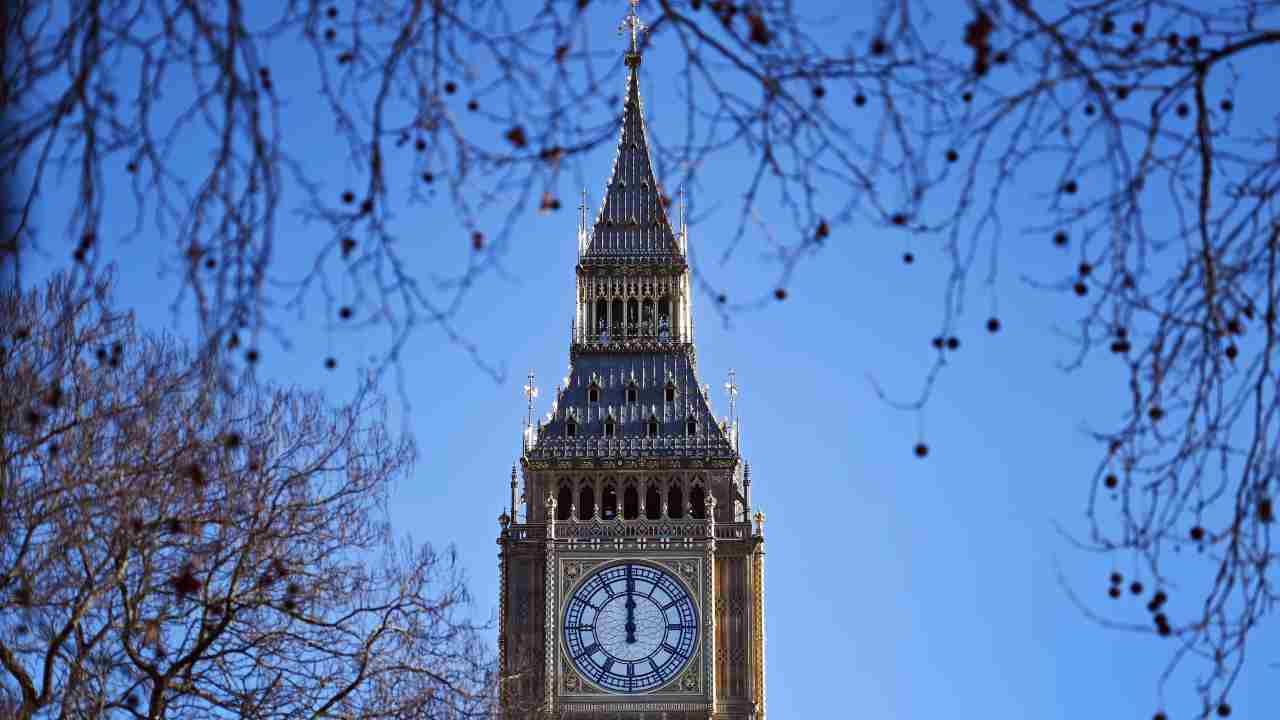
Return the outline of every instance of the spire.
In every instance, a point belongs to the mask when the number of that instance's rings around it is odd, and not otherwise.
[[[625,56],[628,73],[626,99],[622,114],[618,149],[602,203],[582,257],[583,262],[628,262],[685,264],[667,214],[663,195],[654,175],[647,139],[647,132],[639,89],[638,70],[641,63],[640,34],[646,28],[635,13],[638,0],[630,0],[631,8],[619,31],[631,33],[629,49]]]

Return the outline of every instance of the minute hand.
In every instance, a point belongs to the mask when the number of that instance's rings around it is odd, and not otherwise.
[[[634,620],[634,613],[636,605],[633,598],[634,590],[634,581],[632,577],[632,569],[629,564],[627,568],[626,591],[626,599],[625,604],[627,615],[625,627],[626,631],[626,643],[633,644],[637,641],[635,635],[636,626]]]

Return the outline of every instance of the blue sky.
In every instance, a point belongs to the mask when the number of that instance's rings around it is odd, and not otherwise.
[[[1071,604],[1059,577],[1089,605],[1121,621],[1145,622],[1144,598],[1107,599],[1107,575],[1114,569],[1132,576],[1136,567],[1075,551],[1057,530],[1088,532],[1083,513],[1098,452],[1082,428],[1113,421],[1123,393],[1122,367],[1104,353],[1069,375],[1057,368],[1074,352],[1054,331],[1076,320],[1077,299],[1028,288],[1021,277],[1059,280],[1075,266],[1045,239],[1011,236],[995,291],[1003,329],[993,336],[983,330],[993,298],[975,282],[955,333],[960,339],[923,418],[891,409],[874,393],[872,378],[897,398],[913,397],[936,355],[928,341],[938,332],[948,261],[930,242],[912,241],[916,264],[902,264],[903,233],[857,223],[836,230],[817,261],[803,263],[790,283],[788,300],[721,321],[701,294],[695,301],[699,369],[721,415],[729,408],[721,387],[730,368],[737,371],[744,452],[752,467],[755,503],[765,511],[769,711],[775,719],[816,717],[840,709],[868,717],[1147,718],[1161,705],[1174,717],[1192,717],[1199,706],[1192,688],[1201,666],[1186,665],[1158,698],[1157,679],[1177,641],[1100,629]],[[390,504],[395,528],[421,541],[456,544],[471,581],[477,618],[488,618],[496,609],[497,532],[526,409],[520,388],[530,368],[544,391],[535,415],[546,412],[552,387],[566,373],[577,213],[567,210],[545,216],[530,212],[502,259],[505,274],[487,274],[467,299],[459,323],[486,359],[508,370],[505,383],[496,382],[432,327],[413,335],[401,354],[406,405],[396,405],[420,447],[415,469],[400,481]],[[283,315],[291,348],[265,342],[262,372],[281,382],[321,388],[337,403],[351,390],[359,366],[386,346],[377,330],[332,332],[318,303],[299,315]],[[759,293],[777,273],[760,237],[748,237],[730,266],[712,262],[734,230],[737,184],[752,158],[723,155],[705,168],[697,199],[704,209],[721,206],[691,226],[691,242],[704,270],[732,292]],[[169,310],[179,286],[157,261],[158,236],[118,249],[119,301],[152,327],[188,331],[191,324]],[[397,209],[397,229],[424,275],[460,257],[470,241],[443,201]],[[311,161],[337,192],[356,175],[340,158],[323,154],[333,128],[302,120],[313,108],[304,54],[292,55],[281,45],[271,57],[277,78],[289,76],[297,146],[318,148]],[[1277,632],[1262,628],[1232,697],[1235,718],[1270,718],[1280,703]],[[674,140],[684,127],[667,53],[676,49],[659,36],[642,69],[649,132]],[[611,41],[625,5],[592,3],[596,49]],[[609,146],[585,162],[593,213],[613,157]],[[277,262],[287,263],[292,247],[309,248],[314,230],[286,218]],[[1264,119],[1265,92],[1250,93],[1248,76],[1236,96],[1239,116]],[[1171,590],[1170,615],[1194,609],[1196,586]],[[40,211],[52,238],[67,206],[52,197]],[[867,25],[867,18],[845,17],[829,31],[836,39]],[[791,226],[768,198],[759,210],[785,233]],[[127,231],[127,212],[107,218],[116,237]],[[567,174],[556,190],[575,200],[579,189]],[[932,450],[923,461],[910,452],[921,436]],[[319,359],[333,353],[340,369],[326,373]],[[1012,228],[1036,221],[1009,209]],[[191,153],[193,173],[203,160]]]

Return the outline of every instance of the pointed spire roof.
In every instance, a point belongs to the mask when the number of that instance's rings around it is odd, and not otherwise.
[[[655,178],[651,161],[638,77],[641,56],[633,34],[633,47],[626,55],[628,74],[626,99],[621,122],[619,142],[611,175],[606,187],[604,199],[582,253],[581,262],[631,263],[629,262],[684,264],[684,255],[666,212],[663,193]]]

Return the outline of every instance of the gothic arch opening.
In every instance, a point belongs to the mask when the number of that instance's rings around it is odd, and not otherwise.
[[[578,426],[576,421],[571,417],[567,419],[565,427],[565,433],[567,437],[572,438],[577,436],[577,432]]]
[[[657,437],[659,433],[659,424],[656,416],[651,415],[646,424],[646,432],[648,437]]]
[[[690,504],[693,518],[700,519],[705,519],[706,515],[705,492],[701,486],[696,486],[690,490]]]
[[[652,335],[654,332],[654,302],[652,298],[646,298],[643,302],[641,312],[641,327],[645,335]]]
[[[686,422],[686,432],[687,436],[691,437],[696,436],[697,432],[697,423],[694,417],[689,417]]]
[[[639,494],[635,486],[630,486],[624,489],[623,498],[623,518],[627,520],[637,519],[639,516]]]
[[[595,502],[594,489],[589,485],[584,485],[579,492],[578,520],[588,520],[592,518],[595,508]]]
[[[571,488],[566,484],[562,484],[557,494],[556,515],[556,520],[561,521],[566,521],[571,519],[571,508],[573,501],[573,496]]]
[[[639,325],[639,304],[637,300],[633,298],[628,301],[627,311],[627,315],[628,333],[634,335]]]
[[[609,520],[617,517],[617,495],[614,486],[610,483],[605,486],[602,492],[601,507],[601,515],[602,519]]]
[[[611,314],[612,324],[611,333],[617,336],[621,336],[624,328],[624,308],[622,299],[616,299],[612,301]]]
[[[607,322],[608,318],[608,310],[607,301],[603,299],[598,299],[595,306],[595,332],[602,334],[607,332],[608,326]]]
[[[647,519],[654,520],[661,519],[661,506],[662,500],[660,494],[656,485],[650,485],[647,490],[645,500],[645,515]]]
[[[616,425],[615,420],[611,417],[607,417],[604,422],[604,436],[607,438],[613,438],[616,434]]]
[[[685,509],[683,499],[683,493],[677,481],[673,482],[668,494],[668,517],[675,519],[682,519],[685,515]]]

